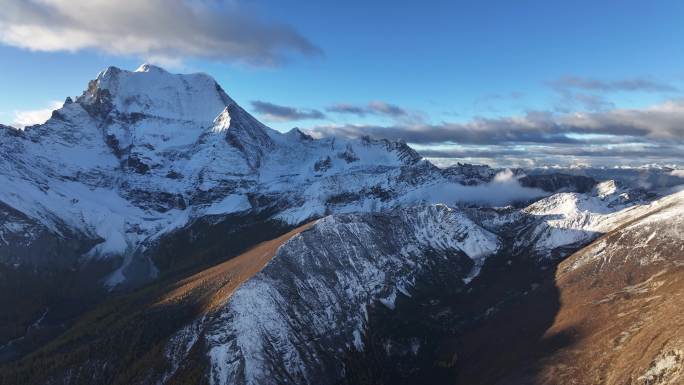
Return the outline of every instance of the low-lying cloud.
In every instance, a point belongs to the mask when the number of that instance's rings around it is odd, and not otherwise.
[[[312,119],[324,119],[325,115],[320,111],[313,109],[299,109],[294,107],[284,106],[262,101],[252,101],[251,103],[254,111],[268,121],[292,121]]]
[[[260,65],[273,65],[282,62],[287,54],[318,55],[321,50],[291,27],[286,25],[262,20],[232,1],[172,0],[149,0],[145,1],[127,0],[4,0],[0,14],[0,43],[36,51],[76,51],[88,49],[116,55],[126,55],[142,57],[150,61],[177,61],[189,57],[214,59],[224,61],[237,61]]]
[[[456,199],[459,201],[486,204],[494,206],[501,206],[518,202],[524,202],[543,197],[550,194],[538,188],[531,188],[522,186],[519,182],[520,176],[516,176],[508,169],[498,173],[492,181],[486,184],[474,186],[464,186],[457,191],[458,195]]]
[[[25,127],[45,123],[49,119],[53,111],[61,107],[62,103],[58,101],[51,101],[48,107],[42,109],[18,111],[14,111],[14,119],[12,122],[12,126],[22,129]]]
[[[456,205],[461,204],[470,204],[490,206],[504,206],[519,202],[525,202],[549,195],[550,194],[540,189],[524,187],[519,183],[519,176],[515,176],[510,170],[505,170],[498,173],[492,181],[488,183],[472,186],[467,186],[455,183],[444,184],[430,187],[430,198],[435,202],[439,202]]]

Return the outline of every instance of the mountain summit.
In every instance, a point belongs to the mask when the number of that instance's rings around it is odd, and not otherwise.
[[[234,102],[221,88],[211,76],[204,74],[172,74],[159,67],[143,64],[134,72],[119,69],[115,67],[110,67],[98,74],[97,78],[90,83],[88,88],[77,101],[86,104],[110,103],[113,110],[118,113],[124,115],[141,114],[160,118],[173,119],[203,123],[211,122],[224,108]]]
[[[133,276],[136,280],[153,278],[157,273],[156,265],[144,255],[163,236],[188,226],[207,216],[231,216],[249,213],[293,225],[330,212],[380,209],[408,201],[430,201],[430,186],[458,183],[454,176],[446,175],[426,161],[404,143],[371,139],[313,138],[296,130],[285,134],[266,127],[241,107],[207,74],[172,74],[161,68],[145,64],[133,72],[111,67],[101,72],[75,101],[68,99],[45,124],[29,127],[23,131],[1,128],[0,180],[5,187],[0,192],[0,209],[17,226],[7,226],[2,230],[4,239],[22,238],[23,258],[17,259],[12,242],[0,245],[0,260],[42,268],[104,258],[120,261],[120,267],[104,281],[110,286],[117,286]],[[63,245],[80,239],[79,246],[54,257],[45,256],[47,244]]]

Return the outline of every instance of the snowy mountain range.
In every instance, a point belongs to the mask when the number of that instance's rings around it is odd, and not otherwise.
[[[267,127],[246,112],[207,74],[176,75],[146,63],[133,72],[111,67],[100,73],[77,99],[68,98],[45,124],[19,129],[0,125],[0,278],[0,304],[9,313],[0,327],[0,359],[10,363],[0,367],[0,383],[156,383],[266,384],[413,383],[427,374],[437,383],[454,383],[464,368],[449,342],[476,328],[536,288],[564,258],[585,262],[589,257],[574,257],[627,226],[652,226],[636,218],[656,217],[663,207],[681,220],[684,198],[676,189],[649,190],[640,185],[556,172],[527,172],[469,165],[438,168],[402,142],[370,138],[315,138],[295,128],[285,134]],[[676,230],[662,243],[684,241]]]
[[[204,217],[246,213],[272,212],[272,217],[292,225],[335,212],[374,211],[395,206],[421,202],[440,203],[449,188],[462,182],[463,174],[444,172],[431,165],[405,144],[367,138],[348,140],[336,138],[313,139],[297,129],[283,134],[261,124],[233,101],[211,77],[202,74],[175,75],[150,65],[144,65],[132,72],[111,67],[101,73],[75,101],[68,99],[45,124],[20,130],[4,127],[0,129],[2,137],[0,167],[3,188],[0,195],[4,215],[13,219],[3,226],[0,258],[9,263],[73,263],[83,257],[95,258],[122,257],[126,259],[120,269],[107,278],[107,285],[114,286],[125,281],[126,268],[160,237]],[[77,238],[94,245],[84,252],[79,248],[49,261],[45,249],[68,238]],[[17,243],[22,245],[21,257],[11,248]],[[155,267],[148,263],[150,277],[155,276]]]

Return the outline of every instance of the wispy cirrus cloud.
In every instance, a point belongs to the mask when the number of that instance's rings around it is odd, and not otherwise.
[[[321,111],[314,109],[301,109],[293,107],[274,104],[269,102],[261,101],[252,101],[251,103],[254,111],[268,121],[292,121],[314,119],[324,119],[325,115]]]
[[[261,19],[234,1],[170,0],[149,0],[145,1],[127,0],[110,1],[106,0],[3,0],[0,15],[0,43],[36,51],[68,51],[93,50],[111,54],[141,57],[153,61],[170,62],[190,57],[229,61],[235,61],[258,65],[274,65],[282,62],[287,54],[318,55],[322,51],[306,38],[289,26]]]
[[[548,83],[554,88],[559,89],[578,89],[587,91],[604,92],[677,92],[678,88],[666,83],[663,83],[646,78],[641,78],[637,77],[625,79],[609,80],[604,80],[593,78],[574,76],[565,76]]]
[[[565,76],[546,83],[561,97],[556,106],[556,110],[566,112],[579,108],[589,111],[605,111],[615,108],[615,104],[608,99],[606,95],[618,92],[668,94],[679,93],[679,89],[672,85],[647,78],[637,77],[607,80],[575,76]]]
[[[581,93],[566,92],[568,93],[563,93],[563,98],[561,103],[556,106],[556,110],[564,112],[568,112],[572,111],[572,107],[579,105],[582,108],[589,111],[603,111],[615,108],[615,104],[611,102],[606,98],[600,95]]]

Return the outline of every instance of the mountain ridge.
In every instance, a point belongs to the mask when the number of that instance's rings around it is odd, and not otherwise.
[[[10,314],[0,328],[0,358],[11,363],[0,370],[0,377],[30,382],[184,383],[364,383],[378,378],[393,383],[419,378],[453,378],[462,363],[450,342],[495,316],[500,308],[525,302],[526,295],[543,289],[553,306],[552,271],[560,261],[668,199],[647,190],[582,175],[550,173],[528,175],[523,169],[499,170],[486,166],[461,164],[439,169],[404,142],[372,138],[314,138],[296,128],[284,133],[268,128],[241,107],[207,74],[175,75],[157,67],[142,65],[137,72],[111,67],[100,73],[77,100],[67,99],[46,123],[21,130],[0,126],[0,277],[0,304]],[[270,247],[267,254],[254,255],[264,245]],[[550,322],[552,305],[540,324]],[[23,286],[31,289],[22,295],[15,295]]]
[[[205,74],[173,75],[157,67],[142,65],[136,73],[110,67],[99,74],[76,101],[67,100],[45,124],[29,127],[22,131],[3,129],[0,177],[7,187],[0,194],[0,201],[25,215],[46,231],[60,236],[59,228],[69,228],[87,242],[100,241],[86,254],[92,258],[123,257],[124,263],[153,245],[163,235],[184,227],[205,216],[276,211],[273,219],[295,225],[331,212],[372,211],[413,203],[442,201],[430,191],[440,191],[466,183],[462,173],[442,172],[404,143],[364,137],[356,139],[332,138],[314,139],[298,130],[281,133],[266,127],[235,103],[212,78]],[[109,286],[117,286],[125,278],[125,266],[107,280]],[[485,183],[492,179],[470,175],[467,184]]]

